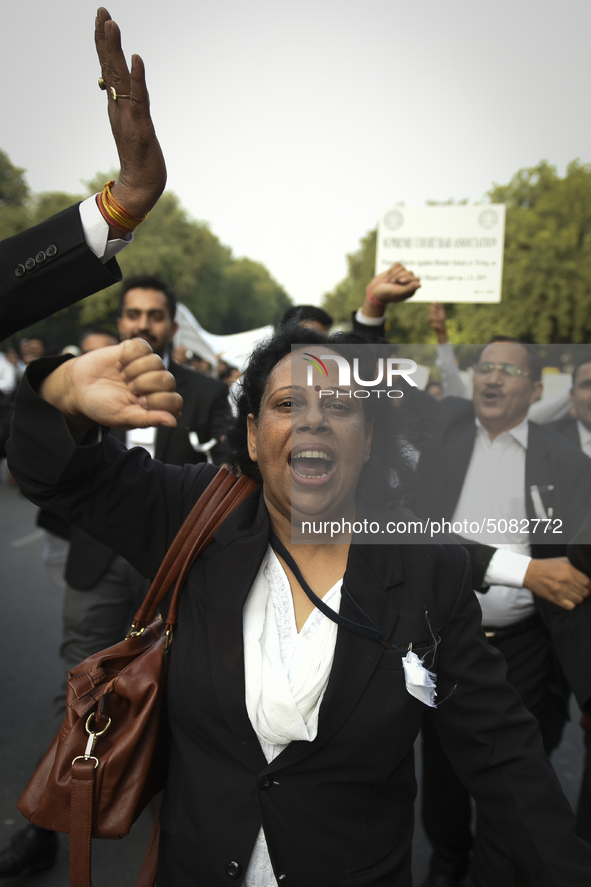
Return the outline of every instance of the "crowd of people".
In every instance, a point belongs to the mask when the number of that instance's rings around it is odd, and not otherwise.
[[[51,579],[65,590],[61,650],[64,679],[56,698],[56,731],[63,713],[68,671],[87,657],[122,640],[182,521],[222,467],[255,480],[258,488],[229,516],[188,573],[170,658],[168,700],[171,744],[160,824],[158,887],[311,885],[409,887],[415,777],[413,748],[422,731],[422,818],[432,851],[425,887],[582,887],[591,883],[591,757],[586,760],[576,820],[547,757],[560,743],[571,692],[580,706],[587,752],[591,741],[591,352],[574,367],[571,389],[545,399],[538,353],[500,331],[478,354],[469,391],[447,337],[444,306],[432,304],[429,319],[438,339],[438,375],[423,390],[399,373],[395,398],[372,401],[370,388],[398,358],[385,330],[386,307],[412,297],[421,281],[400,263],[371,279],[349,330],[331,333],[332,317],[314,306],[291,307],[273,336],[257,345],[244,371],[220,359],[218,367],[174,341],[176,297],[164,279],[140,274],[121,283],[117,330],[89,329],[73,352],[49,356],[44,340],[31,337],[0,359],[0,444],[22,493],[39,506]],[[96,22],[98,56],[122,173],[99,194],[0,244],[0,334],[3,338],[121,278],[116,257],[164,189],[166,170],[149,112],[143,65],[136,55],[128,71],[117,27],[102,8]],[[54,831],[32,824],[19,831],[0,853],[0,879],[52,866],[58,847]],[[307,523],[342,527],[336,539],[294,542],[293,527]],[[400,534],[379,545],[370,536],[383,519]],[[408,536],[409,525],[431,526],[430,537]],[[548,526],[560,527],[560,540],[548,537]],[[323,385],[310,384],[315,366]]]

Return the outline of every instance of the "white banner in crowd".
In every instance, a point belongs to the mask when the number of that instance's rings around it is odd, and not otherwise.
[[[173,347],[182,346],[191,350],[200,357],[212,364],[214,375],[218,356],[243,371],[253,350],[259,343],[273,334],[275,330],[272,325],[230,335],[215,335],[204,330],[192,313],[184,304],[179,301],[175,318],[179,326],[173,341]],[[418,365],[414,378],[419,388],[423,390],[426,386],[429,379],[429,367]]]
[[[397,206],[384,212],[379,222],[376,257],[376,274],[383,272],[398,261],[420,277],[422,286],[409,302],[458,302],[487,303],[500,302],[501,296],[505,220],[505,207],[502,203],[476,206],[439,205],[416,208]]]
[[[176,317],[179,327],[173,341],[174,347],[181,345],[191,350],[200,357],[210,362],[215,370],[218,356],[222,358],[232,365],[244,370],[249,356],[256,345],[274,332],[274,327],[269,325],[256,329],[229,335],[215,335],[204,330],[192,313],[184,304],[178,302]]]

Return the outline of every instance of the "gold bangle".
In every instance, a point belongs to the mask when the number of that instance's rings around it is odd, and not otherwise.
[[[132,216],[113,196],[111,192],[111,188],[115,183],[113,180],[105,184],[101,197],[101,202],[104,209],[107,214],[117,227],[128,231],[132,231],[147,218],[147,215],[141,218]]]

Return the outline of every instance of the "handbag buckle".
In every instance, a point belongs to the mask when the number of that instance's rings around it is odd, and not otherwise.
[[[75,761],[80,759],[87,760],[95,760],[95,769],[97,768],[99,763],[98,758],[92,755],[97,739],[101,736],[105,734],[111,724],[111,718],[109,718],[105,727],[99,731],[93,732],[90,727],[91,722],[95,717],[95,713],[91,711],[86,721],[85,729],[89,736],[84,753],[74,758],[71,765],[73,765]]]
[[[78,760],[94,760],[94,770],[99,766],[99,759],[94,756],[84,755],[80,755],[75,757],[72,761],[72,766]]]
[[[126,639],[138,637],[142,635],[145,631],[145,627],[139,628],[141,629],[136,628],[136,623],[133,623],[129,631],[126,636]]]

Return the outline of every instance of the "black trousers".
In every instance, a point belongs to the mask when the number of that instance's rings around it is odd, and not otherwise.
[[[585,753],[583,773],[577,806],[575,831],[578,836],[589,844],[591,844],[591,730],[587,729],[584,734]]]
[[[475,837],[471,832],[471,802],[469,794],[456,775],[441,746],[429,715],[423,718],[422,736],[423,740],[422,819],[424,830],[432,846],[431,871],[441,872],[461,882],[470,868],[470,886],[476,887],[532,887],[531,881],[519,862],[513,859],[497,836],[494,824],[477,815]],[[508,680],[518,691],[526,707],[538,720],[547,755],[558,746],[568,715],[568,694],[550,644],[549,636],[539,619],[528,621],[528,629],[519,635],[503,638],[503,634],[488,639],[505,657],[508,667]],[[473,849],[473,857],[470,865],[470,854]]]
[[[53,703],[54,735],[60,729],[64,715],[68,672],[86,658],[123,640],[149,588],[149,582],[119,555],[115,555],[109,567],[92,588],[83,591],[66,584],[63,611],[62,636],[60,652],[64,673],[62,683]]]

